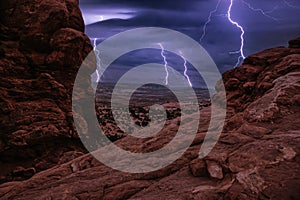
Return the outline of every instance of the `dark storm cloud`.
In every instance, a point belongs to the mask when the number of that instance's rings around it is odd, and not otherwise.
[[[82,0],[80,1],[81,5],[101,5],[105,7],[108,6],[116,6],[127,7],[144,8],[165,9],[170,9],[174,10],[175,9],[180,10],[184,9],[185,10],[189,10],[195,6],[192,5],[202,2],[209,1],[207,0],[158,0]]]
[[[174,29],[188,35],[197,41],[199,41],[203,30],[203,26],[208,16],[210,11],[214,9],[219,0],[102,0],[98,1],[94,0],[80,0],[81,7],[86,21],[86,32],[90,37],[96,37],[102,40],[113,35],[126,30],[139,27],[152,26],[168,28]],[[249,55],[267,48],[278,46],[286,45],[287,41],[295,37],[300,36],[300,4],[299,0],[244,0],[250,3],[253,8],[259,8],[265,11],[274,11],[267,14],[278,20],[273,20],[269,17],[264,16],[259,10],[254,11],[250,9],[244,4],[242,0],[234,0],[234,5],[232,8],[232,18],[243,26],[245,30],[245,54]],[[227,11],[230,0],[222,0],[218,10],[212,18],[210,23],[207,27],[207,32],[206,36],[201,43],[214,59],[222,72],[231,68],[235,65],[238,55],[229,54],[229,52],[238,50],[240,46],[240,31],[234,25],[230,24],[226,17]],[[100,17],[104,19],[101,22]]]
[[[202,21],[197,18],[198,14],[194,13],[190,13],[189,15],[182,17],[182,13],[178,12],[170,11],[148,10],[144,10],[146,11],[138,11],[134,13],[128,13],[128,14],[133,16],[131,18],[127,20],[121,19],[114,19],[101,22],[98,23],[98,25],[107,26],[129,26],[133,27],[140,26],[153,26],[174,28],[179,27],[201,27],[203,23],[203,21]]]

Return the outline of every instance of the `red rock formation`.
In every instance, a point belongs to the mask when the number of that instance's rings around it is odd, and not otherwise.
[[[62,156],[56,155],[50,158],[56,159],[61,157],[60,161],[53,161],[57,166],[32,176],[37,171],[29,166],[15,168],[12,173],[18,177],[32,178],[25,181],[4,183],[0,185],[0,199],[248,199],[298,199],[300,195],[299,181],[300,167],[300,111],[299,107],[300,81],[300,38],[291,41],[288,48],[280,47],[263,51],[247,58],[242,66],[227,72],[223,76],[227,93],[228,105],[228,115],[225,128],[217,144],[209,155],[203,159],[198,158],[199,150],[204,138],[210,117],[210,108],[203,109],[200,129],[192,145],[181,158],[174,163],[158,171],[145,174],[128,174],[111,169],[100,163],[88,154],[84,155],[80,152],[66,153]],[[70,93],[76,72],[82,60],[91,49],[88,39],[82,32],[83,26],[77,2],[72,0],[58,1],[15,1],[1,3],[1,11],[0,86],[0,94],[1,165],[24,155],[25,161],[31,162],[29,158],[45,155],[44,145],[48,151],[71,145],[76,149],[80,146],[70,139],[74,133],[71,117]],[[142,150],[146,152],[161,146],[169,141],[175,133],[174,123],[166,123],[166,134],[158,138],[152,138],[146,143],[133,142],[124,138],[115,143],[119,145],[124,144],[134,151]],[[43,158],[38,165],[49,167],[49,162]],[[126,161],[114,155],[121,163]],[[218,101],[220,93],[213,98]],[[190,122],[183,122],[188,127]],[[24,165],[24,160],[19,162]],[[42,16],[39,10],[43,10]],[[67,151],[61,148],[61,152]]]
[[[262,52],[249,56],[241,67],[226,72],[223,76],[223,80],[226,86],[228,103],[229,116],[236,115],[229,122],[229,126],[226,128],[234,128],[230,126],[231,122],[237,126],[238,126],[245,121],[268,122],[273,123],[288,115],[294,108],[297,109],[299,105],[299,64],[300,60],[299,55],[300,51],[299,46],[300,38],[289,41],[289,48],[281,47],[266,50]],[[239,123],[234,122],[239,117]],[[240,120],[241,115],[244,120]]]
[[[0,117],[0,149],[1,165],[3,165],[0,175],[8,174],[18,163],[24,167],[35,167],[39,170],[51,167],[63,152],[75,149],[81,149],[79,141],[72,139],[75,134],[72,118],[71,107],[72,86],[79,67],[86,56],[92,49],[89,39],[84,33],[84,23],[79,9],[77,0],[46,1],[26,0],[13,0],[11,1],[1,1],[0,6]],[[11,176],[9,179],[16,180]]]
[[[97,161],[90,155],[83,156],[44,172],[37,174],[26,182],[5,183],[0,186],[0,198],[7,199],[41,199],[45,198],[60,199],[187,199],[296,199],[300,196],[299,189],[300,158],[299,137],[300,112],[298,95],[300,90],[299,76],[300,52],[295,46],[300,39],[293,41],[289,49],[282,47],[267,50],[249,57],[241,67],[232,70],[224,74],[224,79],[227,90],[229,113],[226,126],[217,144],[211,153],[203,159],[198,158],[199,149],[206,131],[202,128],[199,132],[193,144],[181,158],[166,168],[146,174],[130,174],[116,171],[105,166]],[[146,151],[154,147],[145,144],[130,143],[130,149],[137,150],[141,148]],[[209,108],[202,110],[201,127],[205,126],[209,120]],[[168,139],[168,135],[163,139],[153,138],[151,142],[159,146]],[[173,135],[172,123],[167,126],[169,135]],[[117,142],[127,143],[126,137]]]

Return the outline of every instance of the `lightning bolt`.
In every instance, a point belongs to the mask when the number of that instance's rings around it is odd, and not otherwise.
[[[221,2],[221,0],[219,0],[214,10],[210,11],[209,15],[206,22],[205,23],[203,27],[203,31],[202,35],[200,39],[200,43],[202,43],[202,41],[206,35],[206,30],[208,25],[211,21],[211,19],[213,15],[214,14],[216,13]]]
[[[98,71],[101,66],[100,52],[99,51],[97,48],[97,39],[99,38],[92,38],[93,42],[93,49],[94,51],[96,56],[97,68],[95,72],[96,72],[97,76],[96,82],[98,83],[100,80],[100,76],[99,71]]]
[[[231,17],[232,8],[233,4],[233,0],[230,0],[230,4],[227,12],[227,17],[230,23],[235,26],[239,29],[240,29],[241,33],[240,37],[241,41],[240,49],[236,52],[233,53],[239,53],[240,55],[236,64],[235,67],[237,67],[241,62],[243,60],[246,58],[244,54],[244,36],[245,32],[243,28],[238,22],[234,21]]]
[[[183,55],[182,56],[182,52],[180,52],[180,55],[181,57],[184,61],[184,75],[186,78],[191,88],[192,86],[193,88],[193,86],[187,73],[188,70],[187,65],[187,61]]]
[[[240,55],[237,62],[235,66],[236,67],[240,64],[241,60],[245,59],[244,50],[244,36],[245,32],[242,26],[238,23],[232,20],[231,15],[232,8],[233,4],[233,0],[230,0],[230,5],[228,9],[226,17],[227,17],[230,23],[234,25],[241,30],[241,34],[240,36],[241,40],[241,44],[240,49],[239,51],[231,52],[229,53],[232,54],[240,54]],[[202,42],[202,41],[206,35],[206,30],[208,25],[211,21],[212,17],[217,11],[222,0],[218,0],[218,2],[214,10],[210,11],[209,15],[206,22],[203,27],[203,32],[201,38],[200,37],[200,42]],[[248,5],[252,8],[250,4]],[[218,16],[222,16],[224,15],[220,15]]]
[[[234,2],[234,0],[229,0],[230,2],[227,12],[225,16],[231,24],[237,27],[240,31],[241,32],[240,37],[241,43],[240,47],[238,51],[230,52],[228,53],[231,54],[240,54],[240,55],[235,66],[236,67],[245,59],[244,48],[245,39],[244,38],[245,32],[243,27],[236,21],[232,19],[232,9]],[[245,0],[241,0],[242,3],[246,5],[249,9],[255,12],[259,12],[266,17],[275,21],[278,21],[278,19],[270,15],[272,13],[279,7],[275,6],[272,10],[268,11],[266,11],[262,9],[253,7],[252,5]],[[214,10],[210,11],[209,14],[208,18],[203,27],[203,32],[200,39],[201,44],[206,35],[207,29],[208,24],[212,21],[212,16],[217,16],[224,17],[224,14],[215,15],[217,12],[219,7],[222,0],[218,0],[218,2]],[[291,3],[286,0],[282,0],[286,5],[292,8],[295,8],[300,9],[300,8],[291,4]]]
[[[289,7],[295,9],[300,9],[300,7],[296,6],[292,4],[288,1],[286,0],[282,0],[284,3],[285,4]]]
[[[165,50],[162,44],[160,42],[159,45],[161,49],[161,55],[163,59],[164,63],[164,65],[166,73],[165,81],[165,85],[168,85],[168,76],[169,78],[168,66],[167,68],[168,64],[167,59],[165,55]]]
[[[273,17],[270,15],[269,14],[273,13],[278,7],[279,6],[275,6],[272,10],[268,11],[264,11],[264,10],[259,8],[255,8],[249,3],[244,0],[242,0],[243,4],[244,4],[251,10],[255,12],[259,12],[266,17],[272,20],[277,21],[278,21],[278,19],[274,17]]]

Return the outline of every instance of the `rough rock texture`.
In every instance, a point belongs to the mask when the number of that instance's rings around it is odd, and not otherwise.
[[[1,163],[0,182],[22,179],[21,173],[11,173],[11,177],[2,177],[12,171],[19,163],[19,167],[26,168],[34,167],[39,171],[50,167],[57,163],[60,156],[63,156],[64,152],[71,151],[75,149],[81,150],[80,141],[72,139],[76,132],[72,122],[71,103],[72,86],[79,67],[86,56],[92,49],[89,39],[84,33],[84,23],[78,5],[78,0],[60,0],[56,1],[50,0],[11,0],[0,2],[0,128],[0,151]]]
[[[142,174],[132,174],[120,172],[109,168],[94,159],[91,155],[80,152],[66,152],[55,167],[36,174],[35,169],[28,167],[16,167],[12,172],[15,176],[32,177],[25,181],[2,183],[0,187],[0,199],[143,199],[258,199],[299,199],[300,195],[300,109],[299,105],[300,83],[300,38],[290,41],[289,48],[280,47],[263,51],[247,58],[242,66],[225,73],[224,78],[228,102],[228,115],[225,128],[217,144],[209,155],[203,159],[198,158],[199,150],[204,138],[210,118],[210,107],[202,109],[200,127],[196,138],[191,146],[182,157],[172,164],[158,171]],[[21,149],[23,153],[26,145],[32,154],[41,155],[29,148],[42,143],[46,145],[50,143],[57,147],[63,144],[57,141],[66,141],[73,133],[74,129],[70,120],[70,87],[79,64],[91,48],[86,37],[81,33],[83,25],[78,10],[76,1],[19,1],[1,2],[1,46],[0,50],[1,62],[0,108],[1,118],[0,126],[1,134],[1,158],[15,158],[17,152],[8,149]],[[167,122],[164,129],[166,134],[152,138],[146,143],[135,142],[127,137],[117,141],[116,145],[128,147],[132,151],[150,151],[162,146],[170,141],[176,132],[179,117]],[[35,32],[44,36],[29,37],[37,39],[37,43],[27,37]],[[191,122],[185,121],[181,125],[188,129]],[[13,19],[22,19],[22,24],[16,25]],[[46,9],[40,17],[37,10],[42,8]],[[36,45],[44,44],[45,50],[39,50]],[[128,162],[115,155],[117,162]],[[69,139],[71,142],[65,146],[75,145],[73,139]],[[213,100],[217,100],[222,96],[217,93]],[[42,26],[35,22],[38,18]],[[72,10],[69,5],[76,5]],[[73,52],[77,56],[70,56]]]
[[[5,183],[0,186],[0,198],[5,199],[140,199],[256,199],[298,199],[300,195],[300,181],[299,177],[300,169],[300,126],[300,120],[299,98],[295,98],[300,93],[300,49],[291,44],[290,48],[281,47],[267,50],[247,58],[243,65],[224,74],[225,85],[227,89],[228,107],[228,115],[227,122],[221,137],[211,153],[203,159],[198,159],[198,153],[206,131],[210,113],[210,108],[203,109],[199,132],[193,144],[180,159],[165,168],[158,171],[145,174],[132,174],[120,172],[109,168],[95,160],[92,156],[88,154],[35,175],[27,181]],[[147,144],[141,144],[128,141],[126,137],[116,142],[117,145],[121,143],[129,143],[131,150],[143,149],[148,151],[156,147],[147,145],[151,142],[158,146],[167,141],[176,129],[172,126],[175,122],[166,124],[166,131],[165,138],[154,138]],[[183,126],[189,127],[189,122],[185,122]],[[217,101],[219,93],[214,97]],[[292,43],[298,43],[299,39]],[[121,158],[118,162],[123,162]]]

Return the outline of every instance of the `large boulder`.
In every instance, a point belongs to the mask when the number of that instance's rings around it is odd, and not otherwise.
[[[84,151],[79,139],[76,139],[76,133],[72,117],[71,100],[73,84],[78,70],[85,58],[92,49],[89,38],[84,33],[84,22],[78,4],[78,0],[60,0],[56,1],[50,0],[12,0],[10,1],[1,1],[0,6],[0,111],[0,155],[3,168],[0,173],[0,182],[19,179],[11,173],[16,167],[34,167],[39,171],[55,165],[60,155],[67,151],[79,150]],[[90,69],[91,73],[95,69]]]

